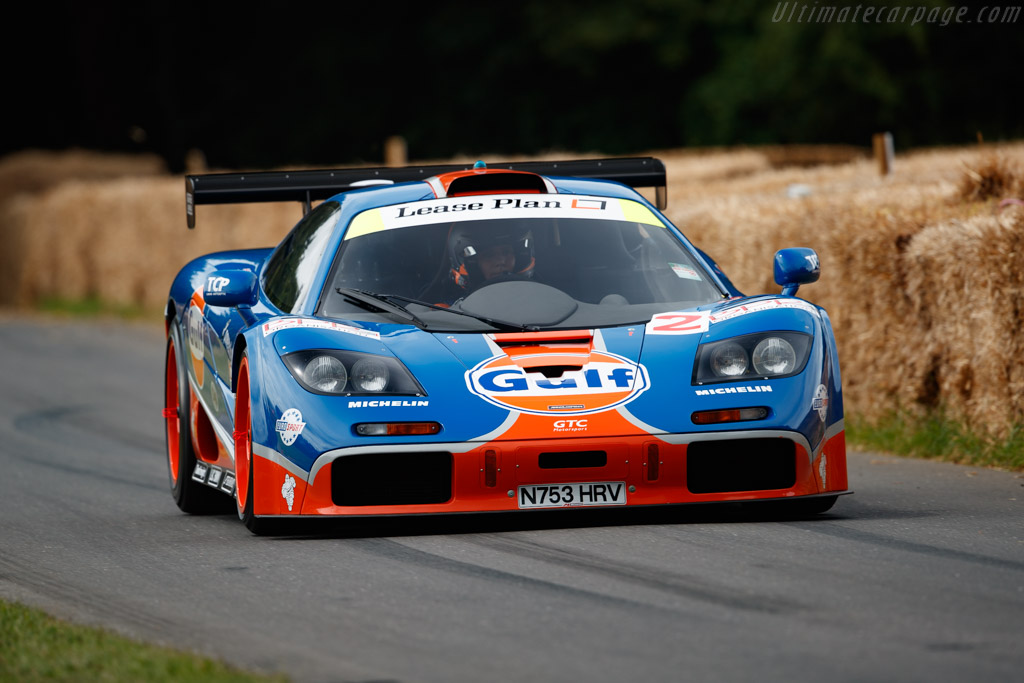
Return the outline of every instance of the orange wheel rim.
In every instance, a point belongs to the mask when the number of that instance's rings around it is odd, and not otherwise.
[[[235,432],[234,431],[235,455],[236,495],[239,509],[244,511],[247,500],[249,468],[251,464],[251,434],[249,380],[247,359],[243,358],[240,366],[236,397]]]
[[[180,449],[180,413],[178,380],[176,358],[173,340],[168,346],[165,382],[165,398],[164,415],[166,422],[167,445],[169,468],[172,483],[177,484]]]

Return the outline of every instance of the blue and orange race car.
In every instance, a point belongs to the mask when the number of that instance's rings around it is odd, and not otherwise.
[[[690,243],[663,214],[666,176],[659,159],[642,158],[543,162],[186,176],[186,211],[192,228],[199,204],[297,200],[306,213],[277,248],[222,252],[198,258],[184,267],[172,283],[166,309],[167,336],[164,410],[171,491],[180,509],[194,514],[234,508],[253,533],[271,533],[290,517],[428,514],[783,500],[802,513],[826,512],[847,489],[842,390],[834,335],[826,311],[794,296],[799,286],[819,278],[819,259],[810,248],[783,249],[775,255],[774,272],[783,294],[743,297],[709,257]],[[633,188],[654,187],[657,208]]]

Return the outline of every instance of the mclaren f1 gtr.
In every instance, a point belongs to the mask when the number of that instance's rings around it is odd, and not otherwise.
[[[218,252],[191,261],[175,277],[167,299],[164,410],[170,489],[179,508],[190,513],[235,510],[251,532],[268,533],[289,519],[317,516],[419,515],[777,500],[808,514],[827,511],[847,488],[842,392],[835,338],[825,310],[796,296],[799,287],[819,279],[819,259],[811,248],[785,248],[774,255],[774,275],[782,293],[744,297],[714,262],[664,216],[666,172],[659,159],[640,158],[185,176],[187,225],[194,228],[198,204],[297,200],[305,214],[276,248]],[[652,188],[653,202],[633,188]]]

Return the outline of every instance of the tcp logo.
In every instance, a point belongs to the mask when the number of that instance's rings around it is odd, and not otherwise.
[[[230,279],[222,276],[212,276],[207,279],[206,291],[218,293],[223,291],[224,287],[231,283]]]
[[[493,357],[479,364],[465,375],[469,390],[483,399],[502,408],[538,415],[575,415],[601,412],[630,402],[649,387],[648,373],[643,366],[609,352],[591,352],[586,363],[578,370],[567,370],[558,378],[547,378],[539,370],[547,353],[513,357],[503,355]],[[565,354],[559,354],[551,365],[564,365]]]

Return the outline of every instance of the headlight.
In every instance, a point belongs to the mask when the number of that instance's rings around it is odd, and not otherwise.
[[[362,358],[353,365],[352,374],[352,381],[355,388],[359,391],[370,393],[378,393],[385,389],[389,380],[389,372],[387,366],[382,362],[376,359]]]
[[[292,375],[305,389],[314,393],[334,395],[380,394],[424,396],[425,392],[408,370],[400,361],[392,357],[347,351],[326,349],[322,350],[307,350],[285,354],[282,358]]]
[[[327,393],[343,391],[348,380],[348,373],[343,363],[335,357],[328,355],[317,355],[310,360],[304,368],[303,375],[309,385],[315,390]]]
[[[698,348],[693,375],[693,384],[783,377],[795,375],[803,370],[810,352],[812,337],[804,332],[780,331],[746,335],[725,340],[703,344]]]
[[[752,356],[752,361],[755,372],[768,376],[776,376],[788,374],[795,368],[797,359],[795,350],[789,342],[779,336],[772,336],[762,340],[755,346]]]
[[[733,377],[741,375],[746,371],[748,364],[746,351],[738,344],[730,342],[716,346],[710,355],[710,366],[715,375],[722,377]]]

